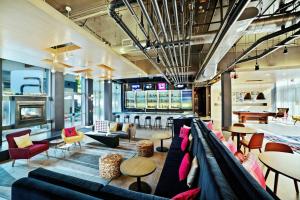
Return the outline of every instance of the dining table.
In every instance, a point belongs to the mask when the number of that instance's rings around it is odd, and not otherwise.
[[[300,180],[300,155],[296,153],[273,152],[270,151],[271,152],[266,152],[260,153],[258,157],[261,162],[269,169],[275,173],[274,189],[273,191],[276,195],[277,191],[278,179],[279,174],[283,175],[293,180],[294,182],[296,192],[299,193],[298,184]],[[268,171],[265,176],[265,179],[267,179],[268,173]]]
[[[246,127],[231,126],[226,129],[226,130],[232,133],[235,133],[237,136],[237,150],[240,150],[241,146],[240,144],[240,140],[241,134],[255,134],[258,132],[255,129],[247,127]]]

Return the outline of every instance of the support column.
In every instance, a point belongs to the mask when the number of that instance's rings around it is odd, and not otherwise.
[[[0,105],[1,103],[0,110],[0,118],[1,116],[0,125],[0,148],[2,145],[2,89],[3,91],[2,84],[2,63],[3,59],[0,58],[0,84],[1,82],[0,87]]]
[[[54,72],[56,73],[52,73],[52,86],[53,106],[53,114],[54,130],[58,131],[63,129],[64,127],[64,76],[62,72]]]
[[[93,79],[86,79],[85,88],[86,86],[85,92],[86,90],[86,100],[85,98],[86,107],[85,105],[86,110],[85,121],[85,125],[88,126],[93,125],[93,97],[92,99],[93,93]]]
[[[107,120],[112,121],[112,82],[109,80],[105,80],[104,83],[104,119]]]
[[[231,85],[231,81],[230,72],[226,72],[221,75],[221,84],[222,102],[222,127],[227,127],[232,125],[232,96]]]

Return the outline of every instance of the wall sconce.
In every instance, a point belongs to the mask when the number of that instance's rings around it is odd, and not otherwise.
[[[265,100],[265,97],[263,93],[261,92],[257,95],[256,100]]]
[[[244,96],[244,100],[251,100],[252,98],[250,93],[249,92],[245,94],[247,95]]]

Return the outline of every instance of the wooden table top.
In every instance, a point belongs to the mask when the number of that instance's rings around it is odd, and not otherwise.
[[[300,155],[296,153],[292,154],[291,153],[275,152],[264,152],[260,154],[259,155],[259,159],[261,162],[272,170],[274,170],[281,174],[296,180],[300,181]]]
[[[152,135],[152,138],[155,139],[161,139],[159,140],[164,139],[168,139],[172,137],[171,134],[167,133],[156,133]]]
[[[258,132],[254,129],[246,127],[231,126],[229,127],[228,127],[227,131],[235,133],[248,134],[254,134]]]
[[[127,175],[133,177],[141,177],[146,176],[152,173],[156,170],[156,166],[154,162],[149,158],[141,157],[135,157],[126,160],[121,163],[120,169],[122,173],[122,174]]]

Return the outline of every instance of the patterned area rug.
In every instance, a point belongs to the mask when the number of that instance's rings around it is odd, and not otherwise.
[[[123,141],[121,139],[119,148],[109,148],[105,146],[98,142],[94,142],[84,143],[81,150],[78,146],[72,146],[69,151],[58,149],[49,149],[49,160],[44,153],[36,156],[31,159],[28,166],[26,160],[17,160],[14,167],[11,166],[11,162],[1,164],[0,169],[0,198],[10,199],[10,195],[11,185],[14,181],[20,178],[27,176],[28,172],[33,170],[39,167],[42,167],[50,170],[88,180],[104,184],[108,184],[111,180],[102,179],[99,175],[99,158],[105,155],[112,153],[117,153],[121,155],[125,159],[131,158],[136,154],[135,150],[135,146],[136,142],[128,142],[127,140]]]

